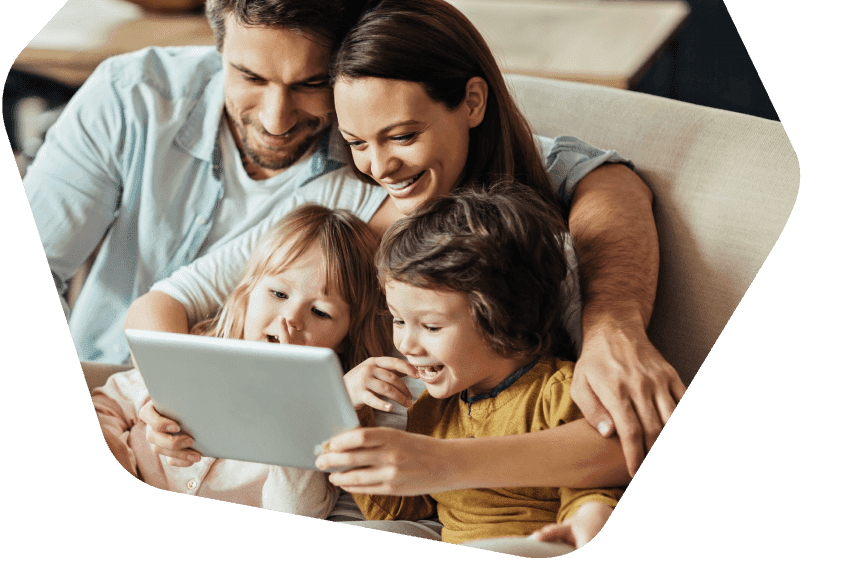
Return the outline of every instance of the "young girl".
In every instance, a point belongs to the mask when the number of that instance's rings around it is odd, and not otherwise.
[[[331,348],[338,353],[345,372],[368,358],[390,352],[389,327],[379,314],[383,306],[372,262],[378,241],[362,221],[349,212],[306,204],[286,216],[265,235],[251,257],[244,276],[215,318],[197,324],[191,333],[213,336]],[[207,457],[192,453],[189,467],[178,467],[153,451],[145,436],[145,423],[139,420],[140,409],[151,400],[138,370],[113,375],[104,387],[94,390],[93,399],[105,438],[117,459],[131,473],[154,487],[298,514],[325,518],[334,506],[339,493],[321,472]],[[191,447],[192,439],[183,435],[183,447]],[[168,419],[171,430],[179,432],[179,424]]]
[[[427,208],[397,223],[384,236],[376,258],[379,276],[393,320],[393,342],[409,363],[408,371],[423,380],[427,391],[409,408],[407,432],[447,439],[503,436],[548,429],[583,417],[568,393],[575,363],[560,358],[575,358],[563,334],[561,318],[568,297],[560,288],[569,268],[563,250],[567,232],[556,207],[522,184],[507,182],[485,187],[470,187],[437,200]],[[422,496],[355,495],[355,500],[367,518],[374,520],[427,518],[436,512],[443,525],[442,540],[455,543],[507,536],[528,536],[553,523],[561,523],[583,538],[572,541],[578,546],[597,533],[607,519],[621,492],[616,490],[553,488],[464,489]],[[381,360],[367,360],[360,366],[375,369],[349,388],[377,391],[385,378]],[[524,454],[506,456],[518,467],[524,467]],[[373,425],[367,412],[360,411],[364,425]],[[346,486],[353,493],[364,489]]]

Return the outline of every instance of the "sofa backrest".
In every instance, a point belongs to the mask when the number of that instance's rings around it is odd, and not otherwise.
[[[689,385],[778,238],[793,207],[799,187],[799,164],[781,123],[628,91],[564,81],[508,75],[507,80],[535,133],[547,136],[571,135],[604,149],[614,149],[635,163],[637,172],[653,191],[661,259],[655,307],[648,336]]]

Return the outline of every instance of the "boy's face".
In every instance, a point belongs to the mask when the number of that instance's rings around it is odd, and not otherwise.
[[[420,377],[433,397],[442,399],[469,389],[469,396],[491,391],[519,367],[517,360],[503,358],[496,354],[485,341],[474,322],[465,294],[446,290],[423,289],[398,281],[388,281],[385,286],[388,307],[393,317],[393,338],[396,348],[418,369]]]

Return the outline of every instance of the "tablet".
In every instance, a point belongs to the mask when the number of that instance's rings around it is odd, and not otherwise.
[[[134,357],[157,411],[181,424],[182,429],[195,440],[193,447],[204,456],[303,468],[315,470],[316,449],[333,436],[358,426],[359,422],[344,385],[341,366],[336,354],[330,349],[128,329],[125,333]]]

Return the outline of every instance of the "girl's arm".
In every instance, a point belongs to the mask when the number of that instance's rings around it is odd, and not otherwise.
[[[330,482],[352,493],[407,495],[430,494],[451,490],[486,487],[551,487],[594,488],[626,485],[630,479],[619,440],[615,438],[604,438],[583,418],[555,428],[537,432],[501,437],[442,440],[387,428],[359,428],[336,436],[330,442],[328,451],[317,458],[316,467],[325,470],[333,468],[356,469],[330,474]]]

